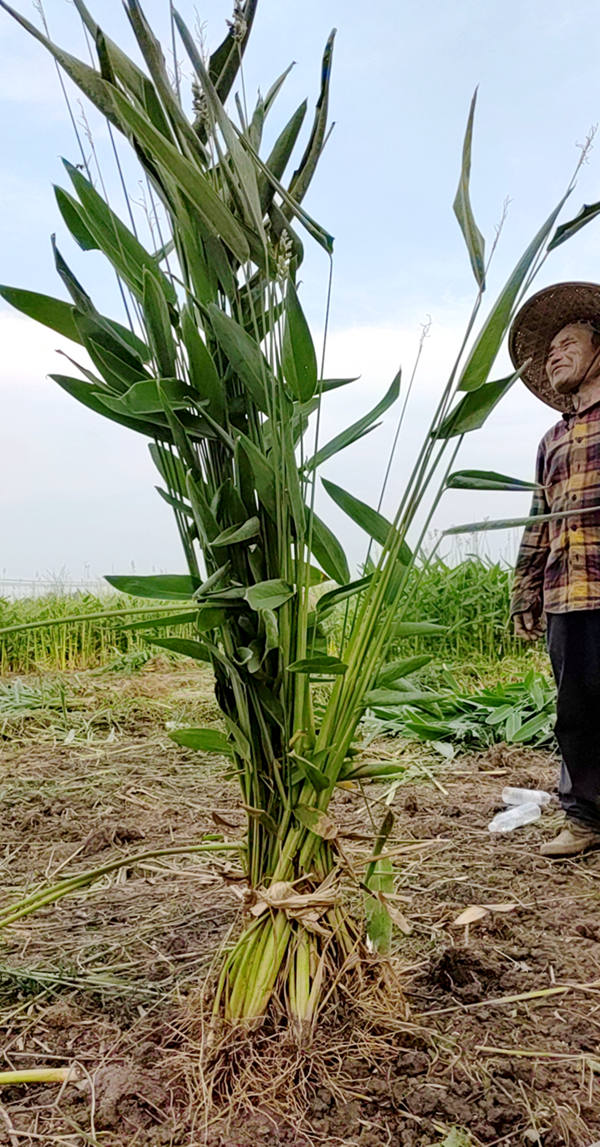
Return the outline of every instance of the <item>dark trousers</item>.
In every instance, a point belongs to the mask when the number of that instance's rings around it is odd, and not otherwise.
[[[547,615],[547,633],[548,649],[557,686],[557,718],[555,730],[562,757],[559,791],[561,805],[569,818],[600,831],[600,610],[584,610]]]

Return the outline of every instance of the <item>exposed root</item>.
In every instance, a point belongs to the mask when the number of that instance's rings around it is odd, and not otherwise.
[[[369,955],[344,970],[319,1017],[318,1023],[309,1030],[293,1030],[288,1023],[281,1002],[274,999],[260,1027],[215,1025],[205,1000],[188,1000],[189,1009],[182,1025],[186,1043],[174,1063],[178,1085],[185,1079],[190,1099],[190,1109],[196,1111],[197,1131],[207,1137],[209,1127],[223,1135],[234,1121],[259,1114],[278,1127],[293,1127],[295,1134],[312,1144],[319,1139],[311,1122],[315,1101],[323,1088],[337,1104],[364,1098],[362,1080],[392,1073],[400,1056],[423,1051],[429,1040],[429,1032],[409,1021],[407,1005],[398,976],[389,961]],[[174,1062],[171,1057],[168,1067],[172,1073]]]

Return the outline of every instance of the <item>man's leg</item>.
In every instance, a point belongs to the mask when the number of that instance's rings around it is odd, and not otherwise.
[[[572,847],[573,854],[599,842],[588,836],[592,833],[600,835],[600,610],[548,615],[548,647],[557,686],[557,718],[555,730],[562,756],[559,790],[560,802],[566,814],[570,830],[581,847]],[[545,846],[548,855],[558,855]]]

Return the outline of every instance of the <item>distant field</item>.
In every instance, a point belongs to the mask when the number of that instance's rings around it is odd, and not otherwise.
[[[110,665],[134,668],[152,654],[149,645],[138,633],[124,627],[131,618],[99,620],[92,616],[105,610],[146,609],[150,603],[146,600],[129,598],[117,593],[68,592],[70,586],[58,584],[51,592],[10,599],[0,597],[0,628],[35,622],[38,628],[8,634],[0,639],[0,674],[91,668]],[[447,626],[447,633],[441,637],[405,641],[402,646],[416,651],[429,650],[450,662],[493,662],[500,658],[530,659],[534,651],[525,649],[513,636],[508,620],[511,578],[510,567],[474,556],[452,566],[440,560],[431,563],[426,570],[416,570],[411,588],[412,598],[407,617],[432,620]],[[58,626],[43,625],[64,617],[76,618],[71,624]]]

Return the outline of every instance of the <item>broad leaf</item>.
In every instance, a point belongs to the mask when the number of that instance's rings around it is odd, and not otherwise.
[[[399,679],[402,679],[422,668],[433,660],[433,656],[426,654],[422,654],[402,659],[386,664],[377,677],[377,686],[385,687],[392,684]]]
[[[172,442],[172,436],[168,427],[159,425],[156,421],[152,421],[130,417],[126,415],[112,411],[107,407],[106,400],[111,397],[109,389],[99,385],[91,385],[82,379],[55,374],[50,374],[50,378],[69,394],[91,410],[125,427],[136,431],[148,437],[161,439],[168,442]]]
[[[0,0],[0,6],[6,11],[39,42],[42,43],[76,85],[114,126],[121,129],[121,125],[114,108],[111,97],[111,90],[96,70],[62,49],[43,34],[40,30],[7,4],[4,0]]]
[[[382,546],[385,546],[393,530],[392,524],[378,511],[371,508],[365,503],[329,480],[321,479],[328,494],[344,512],[372,538]],[[402,564],[406,565],[411,561],[412,555],[408,545],[403,541],[397,558]]]
[[[362,437],[372,429],[377,421],[393,404],[398,398],[400,391],[401,372],[398,372],[387,392],[382,399],[372,410],[339,434],[322,448],[305,464],[305,468],[309,471],[318,467],[325,461]]]
[[[441,439],[448,439],[481,428],[492,411],[522,373],[522,368],[511,376],[484,384],[465,395],[454,409],[449,413],[435,432],[434,437]]]
[[[268,388],[275,387],[275,383],[270,366],[256,341],[234,320],[222,312],[216,304],[210,304],[208,308],[211,323],[217,340],[235,372],[244,384],[257,408],[264,412],[269,412]]]
[[[310,676],[338,676],[346,673],[348,666],[337,657],[328,655],[319,655],[296,661],[288,666],[288,672],[306,674]]]
[[[557,228],[553,237],[548,246],[548,251],[553,250],[561,244],[572,237],[575,233],[585,226],[600,214],[600,202],[590,205],[584,205],[581,210],[575,218]]]
[[[113,97],[119,115],[135,137],[149,152],[152,157],[190,200],[209,230],[219,235],[240,262],[245,262],[249,254],[248,242],[240,225],[201,170],[172,146],[147,118],[140,113],[119,93],[113,90]]]
[[[145,639],[152,644],[181,655],[186,656],[198,661],[207,662],[211,660],[211,653],[207,645],[201,642],[192,639],[180,638],[159,638],[150,636]]]
[[[473,271],[478,285],[483,289],[485,285],[484,239],[475,222],[471,205],[469,190],[473,125],[477,94],[477,88],[472,99],[463,145],[462,164],[458,188],[454,202],[453,209],[462,231],[467,247]]]
[[[172,333],[168,307],[161,283],[154,272],[145,268],[143,272],[143,282],[142,299],[145,323],[156,366],[162,378],[174,378],[177,372],[177,353]]]
[[[239,525],[234,525],[225,529],[210,543],[213,548],[228,546],[244,542],[254,538],[260,533],[260,521],[256,516]]]
[[[280,579],[270,579],[256,584],[247,588],[244,595],[246,600],[253,610],[276,610],[294,595],[296,591],[293,586]]]
[[[324,593],[319,599],[316,606],[316,611],[318,615],[322,615],[334,608],[343,601],[361,592],[369,586],[373,575],[369,575],[348,584]]]
[[[292,281],[288,279],[286,294],[285,319],[282,348],[282,365],[286,380],[295,398],[302,402],[309,402],[317,388],[317,363],[315,350],[311,334]]]
[[[446,481],[446,488],[451,489],[525,491],[531,491],[540,489],[538,484],[500,474],[492,471],[465,470],[452,473]]]
[[[64,301],[36,292],[0,285],[0,296],[16,309],[51,329],[75,342],[83,344],[83,339],[75,318],[75,309],[73,305]],[[149,350],[145,343],[128,329],[119,323],[96,313],[95,322],[98,330],[103,329],[118,341],[125,344],[144,362],[149,356]],[[88,315],[88,321],[92,322],[92,317]]]
[[[480,332],[461,374],[458,389],[466,391],[476,390],[486,381],[498,353],[508,327],[518,295],[560,212],[570,191],[568,191],[547,219],[529,245],[510,276]]]
[[[307,518],[310,513],[311,523],[310,529],[307,528],[307,535],[310,539],[311,551],[315,558],[326,574],[341,586],[350,581],[350,573],[346,556],[340,543],[326,524],[312,511],[307,509]]]
[[[205,343],[199,333],[190,308],[187,304],[182,311],[182,334],[187,352],[190,382],[201,397],[208,400],[210,413],[220,424],[225,420],[226,403],[224,386]]]
[[[177,744],[191,749],[209,753],[217,753],[228,757],[232,757],[232,747],[227,737],[220,731],[208,728],[182,728],[170,732],[169,737]]]
[[[86,177],[74,165],[62,160],[81,202],[80,220],[93,236],[99,248],[104,252],[127,283],[141,296],[144,270],[150,270],[159,281],[164,295],[172,305],[176,303],[176,295],[172,284],[159,268],[155,256],[146,250],[133,233],[112,210]],[[70,205],[72,209],[75,202],[71,200]]]
[[[199,579],[186,575],[170,574],[149,576],[127,575],[105,575],[105,579],[115,588],[121,592],[134,596],[154,598],[169,600],[192,600],[195,591],[200,585]]]

